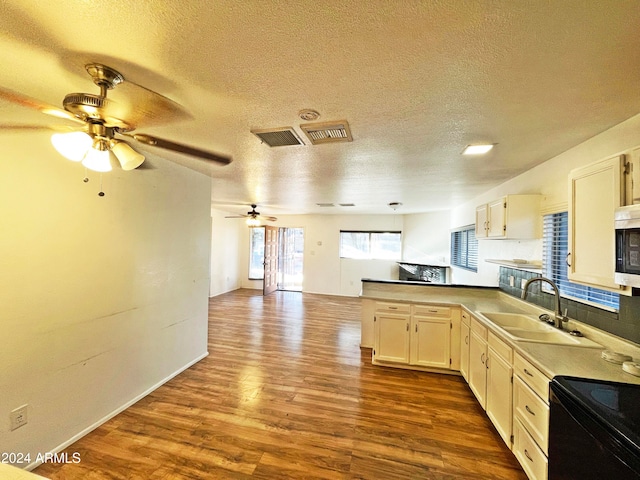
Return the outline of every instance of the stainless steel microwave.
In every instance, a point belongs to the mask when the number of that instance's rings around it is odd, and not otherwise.
[[[614,279],[617,284],[634,287],[640,287],[640,203],[628,206],[620,207],[615,210],[616,261],[615,274]]]

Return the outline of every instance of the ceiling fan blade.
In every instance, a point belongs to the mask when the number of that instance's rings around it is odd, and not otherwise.
[[[246,215],[234,215],[230,216],[226,216],[223,218],[245,218],[248,216]]]
[[[260,217],[268,221],[277,221],[277,218],[276,217],[268,216],[263,216],[265,217]]]
[[[193,147],[175,142],[155,137],[145,134],[125,134],[146,145],[153,146],[169,150],[188,155],[226,165],[232,162],[232,158],[220,155]]]
[[[77,131],[78,129],[74,127],[62,125],[44,125],[22,124],[0,124],[0,131],[41,131],[64,132],[68,132]]]
[[[11,90],[0,87],[0,99],[20,106],[33,109],[45,114],[73,121],[77,123],[85,123],[75,117],[70,113],[62,109]]]

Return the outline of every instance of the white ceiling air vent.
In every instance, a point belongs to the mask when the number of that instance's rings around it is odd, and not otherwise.
[[[301,124],[300,127],[305,133],[314,145],[326,143],[345,142],[351,142],[352,138],[349,126],[346,120],[340,121],[317,123],[313,123]]]
[[[264,142],[271,147],[300,145],[304,145],[304,143],[295,132],[292,127],[279,127],[281,128],[263,129],[255,129],[250,131]]]

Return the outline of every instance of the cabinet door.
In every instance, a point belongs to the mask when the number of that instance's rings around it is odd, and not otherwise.
[[[376,360],[380,361],[402,363],[409,363],[410,333],[409,329],[410,325],[410,315],[394,314],[387,314],[377,313],[374,322],[374,356]]]
[[[451,327],[449,318],[444,318],[430,317],[414,315],[413,319],[411,337],[411,364],[429,367],[450,368],[450,337]]]
[[[502,198],[488,204],[489,219],[487,236],[495,238],[506,236],[506,200]]]
[[[483,238],[487,237],[488,222],[489,218],[488,213],[488,207],[486,204],[480,206],[476,208],[476,213],[475,234],[476,238]]]
[[[487,364],[486,410],[487,414],[492,421],[498,432],[508,446],[511,448],[512,420],[512,409],[513,387],[512,381],[513,373],[513,368],[511,364],[503,359],[498,353],[489,346]]]
[[[469,355],[469,385],[483,409],[486,409],[486,383],[487,371],[486,367],[487,351],[487,342],[473,331],[471,331]]]
[[[568,217],[569,225],[568,232],[569,260],[568,277],[571,281],[604,287],[615,290],[621,289],[614,281],[615,259],[614,210],[623,204],[622,172],[624,165],[624,156],[622,155],[571,171],[569,175],[569,210]]]
[[[463,322],[461,325],[460,352],[460,372],[465,380],[469,383],[469,377],[468,373],[469,367],[470,329],[469,325]]]

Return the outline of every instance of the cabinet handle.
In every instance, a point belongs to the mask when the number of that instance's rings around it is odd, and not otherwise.
[[[438,313],[438,310],[428,310],[429,313]]]
[[[535,412],[534,412],[530,409],[528,405],[525,405],[525,408],[528,413],[534,416],[536,415]]]
[[[566,257],[566,258],[565,262],[568,267],[571,267],[571,264],[569,260],[571,255],[571,253],[569,252]]]
[[[484,360],[485,355],[483,352],[481,355],[481,363],[484,364],[485,362],[485,358]]]
[[[465,337],[465,344],[467,345],[469,344],[468,341],[469,338],[468,335]]]
[[[416,324],[415,327],[415,331],[417,334],[418,330],[418,324]]]
[[[533,462],[533,459],[528,452],[526,448],[524,451],[525,456],[532,462]]]
[[[531,373],[525,368],[524,371],[525,374],[531,377],[533,377],[535,376]]]
[[[409,323],[407,323],[406,326],[406,331],[409,331]]]
[[[388,307],[390,310],[397,310],[398,307],[393,307],[392,306]]]
[[[489,357],[487,357],[486,360],[485,365],[487,370],[488,368],[489,370]]]

